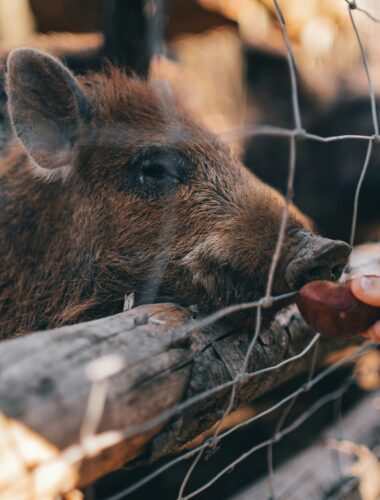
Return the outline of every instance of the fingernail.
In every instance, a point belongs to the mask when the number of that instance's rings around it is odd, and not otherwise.
[[[360,287],[361,287],[363,291],[367,291],[371,290],[372,286],[372,279],[367,277],[362,277],[360,280]]]
[[[370,292],[376,290],[376,291],[380,289],[380,278],[373,278],[365,276],[362,276],[360,280],[360,286],[364,292]]]

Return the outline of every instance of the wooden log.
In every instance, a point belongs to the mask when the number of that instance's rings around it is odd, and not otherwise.
[[[179,348],[171,348],[172,329],[181,325],[188,319],[188,313],[182,309],[167,305],[154,305],[141,308],[106,319],[31,335],[0,344],[0,356],[2,360],[0,372],[0,406],[3,416],[0,426],[3,439],[0,448],[0,463],[5,459],[3,485],[0,479],[0,499],[12,493],[3,488],[19,484],[25,489],[30,489],[30,481],[37,482],[37,493],[45,495],[43,480],[40,487],[37,479],[25,477],[26,481],[17,481],[7,464],[13,464],[19,454],[21,461],[35,466],[39,456],[44,460],[56,457],[59,450],[69,450],[69,456],[83,453],[74,446],[86,437],[86,425],[92,427],[91,419],[84,418],[91,388],[99,406],[105,381],[94,382],[97,372],[116,368],[122,359],[122,369],[109,380],[106,404],[97,429],[111,445],[106,447],[113,452],[104,462],[97,460],[96,473],[88,466],[80,473],[91,480],[99,476],[100,468],[105,473],[138,455],[148,440],[162,428],[166,421],[153,426],[142,434],[121,441],[120,437],[105,433],[138,424],[161,413],[181,399],[188,374],[189,351]],[[69,467],[60,464],[58,468],[65,470],[63,476],[59,475],[70,488],[78,472],[69,462]],[[36,454],[29,455],[34,448],[43,449]],[[63,485],[59,484],[53,493],[57,494]],[[152,384],[146,383],[151,377],[156,381]],[[94,365],[88,363],[103,358]],[[95,374],[87,371],[89,366]],[[74,466],[78,463],[74,457]],[[112,354],[113,358],[105,357]]]
[[[71,489],[77,484],[84,485],[134,459],[151,443],[151,460],[179,450],[183,444],[216,422],[224,411],[231,386],[171,416],[170,410],[180,403],[222,383],[228,383],[241,368],[249,341],[246,332],[224,338],[229,332],[225,324],[204,333],[195,331],[184,336],[182,325],[189,319],[187,311],[168,305],[149,305],[109,318],[31,335],[3,342],[0,346],[0,406],[2,413],[0,424],[0,497],[38,498],[48,493],[53,496]],[[294,354],[304,347],[313,333],[298,317],[292,317],[286,328],[275,324],[262,337],[252,354],[249,370],[262,368]],[[305,359],[281,371],[281,380],[278,371],[257,378],[239,389],[236,401],[249,401],[303,369],[307,363]],[[90,391],[101,408],[99,419],[95,416],[85,417]],[[120,363],[120,371],[105,380],[92,383],[88,373],[115,370]],[[152,440],[171,418],[172,422],[156,440]],[[108,386],[106,404],[102,405],[104,383]]]
[[[250,331],[238,331],[229,319],[200,329],[187,310],[168,304],[156,304],[143,306],[115,316],[77,325],[64,327],[2,342],[0,346],[0,498],[53,498],[80,485],[86,485],[126,462],[130,462],[144,453],[144,461],[154,461],[158,458],[181,450],[184,444],[212,426],[224,415],[236,376],[241,373],[251,341]],[[285,316],[261,334],[251,353],[246,369],[248,373],[273,366],[298,354],[308,345],[315,334],[294,311]],[[309,367],[312,351],[274,370],[237,383],[234,406],[249,402]],[[347,342],[340,342],[322,339],[319,346],[318,364],[324,363],[327,355],[347,346]],[[372,250],[367,248],[365,254],[370,258]]]

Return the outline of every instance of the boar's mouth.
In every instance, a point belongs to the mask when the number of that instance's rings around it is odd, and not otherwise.
[[[173,288],[167,287],[162,283],[158,288],[154,297],[148,295],[144,296],[136,294],[136,305],[152,301],[157,302],[173,302],[185,307],[194,306],[201,316],[211,314],[227,306],[257,301],[265,295],[266,281],[266,276],[260,276],[260,279],[248,278],[245,268],[238,269],[228,265],[212,265],[208,262],[197,275],[201,277],[199,282],[194,281],[191,271],[186,279],[182,276],[181,282],[188,284],[185,288],[181,287],[173,292]],[[305,231],[298,231],[292,237],[292,242],[283,248],[284,256],[277,269],[273,292],[274,296],[285,294],[297,290],[308,282],[321,279],[332,281],[339,279],[347,263],[351,250],[349,245],[341,241],[335,241],[318,236]],[[277,301],[269,308],[262,308],[262,328],[268,327],[278,312],[293,304],[296,296],[292,296],[283,300]],[[227,316],[227,319],[240,326],[254,327],[256,319],[256,308],[252,307]]]
[[[351,247],[346,243],[342,241],[328,239],[310,233],[306,231],[299,231],[296,237],[296,243],[292,248],[288,255],[288,260],[285,266],[280,265],[276,274],[283,276],[277,279],[277,287],[273,287],[276,291],[275,295],[299,290],[304,285],[312,281],[319,280],[337,281],[342,274],[347,264],[349,256],[351,252]],[[262,327],[265,328],[272,322],[278,312],[286,308],[294,302],[296,296],[293,296],[273,303],[271,307],[262,309]],[[254,309],[238,313],[232,317],[239,322],[248,321],[248,324],[252,325],[252,321],[256,316],[256,309]]]
[[[284,248],[284,256],[278,267],[273,290],[273,295],[279,295],[299,290],[306,283],[317,280],[335,281],[339,279],[347,264],[351,249],[349,245],[342,241],[328,239],[305,231],[298,231],[292,235],[292,245]],[[268,327],[278,312],[286,308],[294,302],[295,296],[273,303],[271,307],[262,309],[262,328]],[[255,289],[246,294],[243,289],[233,298],[240,298],[236,303],[248,302],[258,300],[264,295],[266,283],[256,283]],[[256,309],[252,308],[232,315],[231,319],[241,324],[253,325],[256,317]],[[211,300],[201,312],[208,313],[215,311],[215,306]],[[227,300],[226,305],[231,302]]]

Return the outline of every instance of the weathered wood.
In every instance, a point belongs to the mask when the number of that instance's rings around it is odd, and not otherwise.
[[[359,479],[354,477],[350,472],[353,461],[362,458],[355,453],[347,454],[339,453],[339,443],[343,440],[365,445],[370,449],[374,449],[379,441],[380,435],[379,421],[380,417],[379,396],[379,391],[367,395],[338,422],[334,422],[317,437],[317,441],[281,465],[275,467],[274,485],[278,498],[285,498],[321,500],[331,498],[347,498],[343,492],[351,492],[350,498],[360,498],[353,494],[357,491]],[[235,496],[232,500],[271,499],[271,492],[267,476],[249,486]],[[368,480],[363,473],[361,480],[363,482]],[[337,440],[336,446],[331,442],[332,438]],[[380,469],[377,469],[377,476],[372,479],[377,480]],[[342,428],[345,432],[342,437]],[[328,495],[329,491],[335,494]],[[367,471],[369,465],[365,464]]]
[[[22,422],[21,439],[16,439],[21,456],[29,455],[27,447],[35,447],[35,436],[43,436],[41,445],[50,460],[60,451],[66,449],[80,441],[80,435],[92,382],[85,371],[91,361],[115,353],[123,362],[123,368],[109,380],[106,405],[98,429],[100,433],[136,425],[159,414],[176,403],[181,399],[188,376],[187,365],[191,351],[180,347],[171,347],[171,341],[177,337],[171,330],[183,324],[189,317],[185,310],[168,305],[155,305],[144,307],[103,320],[31,335],[0,344],[1,367],[0,372],[0,408],[5,416],[0,423],[0,433],[3,437],[9,434],[9,438],[0,443],[0,462],[9,463],[9,456],[15,455],[12,426],[17,422]],[[142,434],[123,440],[123,446],[116,440],[115,445],[107,446],[107,452],[112,448],[112,455],[98,459],[95,474],[88,461],[81,474],[90,481],[114,468],[138,455],[148,440],[164,426],[165,419]],[[1,486],[13,486],[17,481],[8,469],[4,484],[0,481],[0,499],[10,494],[7,489],[3,494]],[[65,475],[79,477],[73,469]]]
[[[151,440],[170,420],[170,414],[156,423],[153,419],[191,397],[224,382],[228,382],[241,369],[249,339],[245,332],[223,338],[228,332],[223,324],[204,333],[194,332],[184,340],[183,329],[177,328],[188,320],[188,312],[169,305],[153,305],[140,308],[106,319],[34,334],[21,338],[3,342],[0,346],[0,407],[5,417],[0,424],[0,435],[12,435],[14,426],[22,425],[21,438],[17,440],[18,453],[24,456],[29,453],[25,446],[35,446],[35,440],[41,441],[46,454],[51,461],[60,451],[69,449],[79,442],[91,384],[85,369],[91,361],[115,353],[122,358],[124,365],[120,372],[111,377],[108,382],[107,400],[97,432],[106,438],[107,432],[131,429],[131,434],[111,436],[111,442],[85,457],[86,449],[76,451],[80,455],[63,475],[66,484],[86,484],[138,456],[149,442],[152,446],[150,460],[178,450],[183,444],[217,421],[223,413],[231,387],[183,410],[172,418],[172,424],[155,440]],[[299,351],[309,340],[312,333],[297,317],[293,317],[284,329],[275,324],[266,332],[252,354],[249,371],[271,365]],[[281,379],[277,370],[253,380],[238,390],[237,401],[250,400],[303,369],[307,363],[306,359],[281,371]],[[7,471],[8,456],[16,453],[10,436],[0,447],[0,470]],[[140,432],[133,429],[147,422]],[[7,473],[5,487],[12,475]],[[13,479],[11,486],[21,481]],[[23,481],[28,492],[28,482]],[[59,483],[58,490],[64,486]]]
[[[243,368],[247,350],[251,340],[251,332],[239,331],[227,319],[200,331],[194,328],[189,311],[167,304],[143,306],[109,318],[38,333],[0,343],[0,477],[0,498],[16,498],[14,488],[18,488],[18,498],[50,498],[77,485],[84,485],[144,453],[143,461],[153,461],[162,456],[179,451],[183,445],[217,422],[223,415],[228,404],[233,381]],[[275,321],[270,328],[261,334],[250,356],[246,371],[251,372],[272,366],[301,352],[315,334],[303,321],[297,312],[290,312],[280,321]],[[280,368],[239,383],[237,387],[235,405],[249,402],[309,367],[312,351]],[[319,347],[318,364],[324,363],[327,355],[349,344],[322,338]],[[224,388],[205,397],[199,396],[221,384],[227,384]],[[107,398],[103,408],[101,397],[107,383]],[[367,257],[372,258],[373,248],[366,247]],[[93,407],[90,418],[85,417],[86,409]],[[111,375],[104,381],[101,372]],[[197,398],[193,405],[188,403],[191,398]],[[95,415],[100,408],[99,420]]]

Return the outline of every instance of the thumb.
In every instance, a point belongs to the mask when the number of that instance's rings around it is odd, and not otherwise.
[[[367,330],[362,336],[371,340],[375,341],[380,342],[380,321],[379,321],[376,323]]]
[[[360,276],[354,278],[351,282],[351,290],[355,297],[359,300],[369,305],[374,306],[380,307],[380,276]]]

